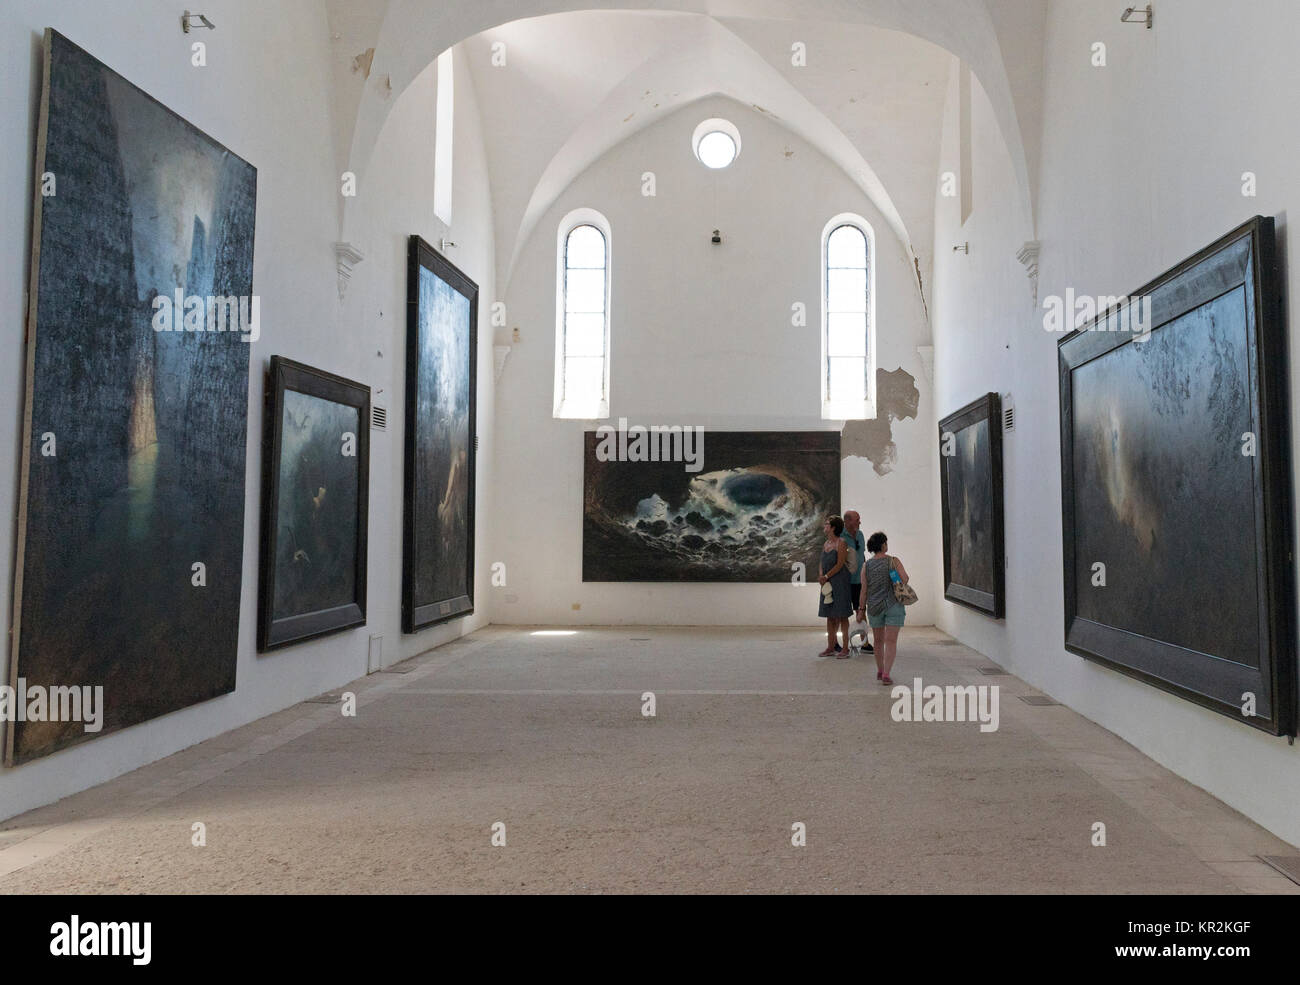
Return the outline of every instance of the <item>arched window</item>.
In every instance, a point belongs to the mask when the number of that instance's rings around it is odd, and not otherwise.
[[[610,240],[608,221],[601,215],[588,208],[569,213],[558,229],[557,324],[554,415],[558,418],[597,419],[609,416],[609,362]]]
[[[822,339],[822,418],[827,419],[860,419],[875,417],[874,398],[875,349],[874,342],[874,280],[873,273],[874,239],[871,227],[860,216],[843,214],[831,220],[824,229],[822,243],[823,294]]]

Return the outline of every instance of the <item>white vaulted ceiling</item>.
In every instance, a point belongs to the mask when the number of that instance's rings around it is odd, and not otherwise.
[[[801,137],[844,170],[872,201],[928,279],[942,117],[948,80],[960,59],[968,64],[988,95],[1006,142],[1027,208],[1032,198],[1027,152],[1037,148],[1037,64],[1029,53],[1041,49],[1041,0],[670,0],[640,4],[624,0],[482,0],[472,3],[432,3],[416,0],[329,0],[336,47],[335,100],[342,113],[337,149],[342,167],[361,174],[392,101],[444,48],[454,45],[471,70],[484,128],[493,199],[498,276],[507,283],[520,250],[547,209],[578,174],[619,142],[691,102],[719,93],[768,116]],[[374,50],[368,73],[352,72],[343,52],[365,53],[367,42]],[[492,67],[491,48],[505,41],[508,71]],[[792,43],[806,46],[806,66],[791,64]]]
[[[930,239],[941,114],[952,56],[930,43],[898,32],[858,25],[806,25],[675,13],[588,11],[531,19],[498,27],[468,40],[463,47],[483,114],[493,190],[499,270],[508,279],[515,259],[543,213],[577,175],[613,146],[683,106],[710,95],[723,94],[786,126],[836,162],[871,198],[905,246],[926,253]],[[492,65],[492,44],[506,44],[508,72]],[[807,66],[793,66],[790,47],[798,41],[807,47]]]

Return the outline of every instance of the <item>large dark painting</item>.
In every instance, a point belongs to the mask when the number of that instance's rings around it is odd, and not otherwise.
[[[365,623],[368,506],[370,387],[278,356],[272,356],[267,404],[260,578],[259,647],[266,650]]]
[[[999,394],[991,392],[940,421],[940,473],[944,562],[945,598],[1001,619],[1005,613],[1001,406]]]
[[[824,535],[824,517],[840,510],[840,435],[836,432],[718,432],[691,428],[642,434],[635,427],[619,433],[611,429],[585,433],[583,581],[791,582],[799,563],[810,580],[816,577]]]
[[[473,612],[474,540],[477,285],[416,235],[409,240],[406,383],[405,528],[403,576],[403,630],[407,632]]]
[[[1091,325],[1059,343],[1066,648],[1268,732],[1294,735],[1296,712],[1286,358],[1273,220],[1257,217],[1134,293],[1134,299],[1150,298],[1150,317],[1121,320],[1103,314]],[[1117,324],[1147,324],[1150,331],[1112,330]]]
[[[227,693],[235,688],[241,587],[249,365],[258,309],[252,290],[256,170],[57,33],[47,30],[36,170],[38,176],[27,347],[26,443],[23,452],[11,684],[104,687],[103,731],[90,733],[78,722],[11,722],[5,760],[12,764]]]

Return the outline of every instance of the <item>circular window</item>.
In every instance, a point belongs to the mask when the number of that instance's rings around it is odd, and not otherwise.
[[[693,146],[696,156],[703,164],[712,169],[722,169],[730,165],[739,154],[741,147],[740,135],[735,126],[728,121],[720,119],[710,119],[704,121],[697,127],[693,136]]]

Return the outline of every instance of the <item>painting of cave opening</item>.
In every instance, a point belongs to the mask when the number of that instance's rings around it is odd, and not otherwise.
[[[476,358],[478,289],[474,282],[416,235],[409,239],[407,325],[404,543],[403,558],[403,632],[409,632],[473,612],[475,528],[474,519],[476,451]]]
[[[102,720],[92,729],[78,720],[8,722],[5,762],[18,764],[230,692],[235,689],[243,561],[250,340],[257,334],[258,304],[252,289],[257,170],[64,37],[49,29],[44,38],[44,80],[37,132],[36,172],[53,180],[53,194],[35,193],[27,335],[27,370],[10,680],[14,688],[103,688]]]
[[[992,391],[942,420],[939,425],[943,547],[944,553],[944,598],[1001,619],[1005,615],[1003,484],[1001,402],[999,394]]]
[[[622,431],[608,426],[585,434],[583,545],[583,580],[587,582],[641,581],[790,583],[801,575],[811,581],[818,574],[825,516],[840,511],[840,434],[836,432],[726,432],[679,426],[646,428],[635,425]]]
[[[1296,734],[1295,658],[1287,365],[1273,219],[1256,217],[1143,287],[1058,343],[1060,406],[1066,649],[1268,733]]]
[[[265,433],[259,612],[259,650],[269,650],[366,623],[370,387],[278,356],[271,357]]]

